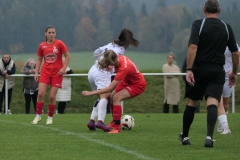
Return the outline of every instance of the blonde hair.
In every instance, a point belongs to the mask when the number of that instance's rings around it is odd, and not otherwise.
[[[170,56],[174,57],[172,58],[175,59],[175,56],[173,52],[170,52],[167,57],[168,58]]]
[[[99,62],[99,68],[103,70],[107,70],[109,65],[116,66],[118,65],[118,60],[117,55],[114,51],[110,50],[106,50],[103,55],[103,57]]]

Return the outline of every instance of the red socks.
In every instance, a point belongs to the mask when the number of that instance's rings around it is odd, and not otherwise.
[[[113,106],[114,108],[113,104],[110,104],[110,107],[112,114],[113,117]]]
[[[122,113],[122,109],[121,105],[115,105],[113,108],[113,116],[114,128],[118,129],[119,131],[120,129],[120,124]]]
[[[56,105],[50,105],[49,103],[48,108],[48,115],[49,117],[53,117],[54,112],[56,108]]]
[[[44,106],[44,102],[36,102],[36,114],[37,114],[41,115],[42,113],[43,108]],[[52,117],[56,108],[56,105],[48,105],[48,116],[51,117]]]
[[[41,115],[42,113],[43,108],[44,106],[44,102],[36,102],[36,114],[37,114]]]

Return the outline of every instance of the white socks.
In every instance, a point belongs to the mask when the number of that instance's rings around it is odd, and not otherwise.
[[[223,128],[227,126],[228,126],[228,122],[227,117],[226,115],[222,115],[218,117],[219,123]]]
[[[90,119],[94,120],[95,122],[95,120],[98,115],[98,109],[99,99],[96,101],[95,102],[93,106],[93,108]]]
[[[98,104],[98,120],[102,120],[100,121],[104,122],[106,115],[106,110],[108,102],[108,100],[104,98],[100,99],[100,100]]]

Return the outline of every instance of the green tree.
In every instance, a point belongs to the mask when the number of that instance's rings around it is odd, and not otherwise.
[[[141,6],[141,11],[140,9],[139,17],[149,16],[148,15],[146,7],[146,4],[143,2]]]
[[[112,37],[113,33],[110,28],[110,24],[108,20],[105,18],[101,18],[103,19],[100,19],[96,34],[96,47],[97,47],[105,45],[113,40],[114,38]]]
[[[92,21],[89,17],[84,17],[80,20],[82,21],[76,26],[75,31],[75,37],[74,50],[81,51],[79,50],[86,51],[93,50],[95,45],[95,42],[94,37],[96,33],[96,28],[93,26]]]

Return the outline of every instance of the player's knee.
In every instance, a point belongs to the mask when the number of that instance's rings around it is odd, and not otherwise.
[[[116,96],[113,96],[112,100],[113,102],[113,104],[117,104],[121,102],[122,99],[118,96],[114,95]]]

